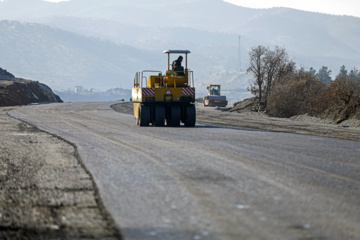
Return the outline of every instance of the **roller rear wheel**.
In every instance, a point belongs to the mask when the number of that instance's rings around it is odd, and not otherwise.
[[[174,105],[176,106],[171,106],[169,110],[169,115],[167,119],[167,125],[172,127],[176,127],[180,126],[181,114],[181,110],[180,106],[178,106]]]
[[[154,125],[157,126],[164,126],[165,124],[165,107],[163,106],[155,106],[155,118]]]
[[[186,127],[193,127],[195,126],[196,118],[196,112],[195,105],[188,105],[190,106],[186,106],[185,116],[185,120],[184,123]]]
[[[145,105],[142,105],[141,107],[140,105],[139,112],[138,125],[141,126],[149,126],[150,122],[150,107]]]

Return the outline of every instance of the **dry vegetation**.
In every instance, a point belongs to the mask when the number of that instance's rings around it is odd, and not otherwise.
[[[338,78],[329,85],[325,84],[319,80],[312,74],[308,72],[300,71],[282,82],[277,82],[273,88],[267,99],[266,109],[271,116],[284,117],[290,117],[307,113],[316,116],[323,118],[329,118],[338,123],[350,118],[355,118],[360,119],[360,97],[359,93],[360,89],[360,81],[349,77],[343,78]]]
[[[323,67],[316,75],[316,71],[306,71],[303,69],[297,70],[294,63],[288,59],[285,49],[276,48],[274,51],[259,45],[250,52],[250,67],[247,72],[254,76],[255,80],[252,84],[249,89],[256,97],[255,106],[250,107],[262,111],[266,111],[267,114],[274,117],[284,117],[288,118],[297,115],[308,114],[322,118],[330,119],[335,122],[338,123],[351,118],[360,119],[360,73],[357,69],[353,69],[348,73],[344,65],[340,70],[334,81],[329,82],[324,79],[329,79],[328,74],[332,72]]]

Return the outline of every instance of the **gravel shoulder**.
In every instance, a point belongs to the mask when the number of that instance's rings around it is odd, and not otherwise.
[[[76,147],[62,139],[42,131],[33,126],[8,116],[7,112],[14,108],[4,107],[0,109],[0,144],[1,148],[0,155],[0,239],[121,239],[120,234],[109,214],[104,209],[96,187],[91,176],[78,156]]]
[[[327,137],[355,141],[360,141],[360,127],[354,127],[360,125],[360,122],[356,121],[347,121],[340,124],[332,124],[320,119],[306,115],[297,116],[289,119],[283,118],[278,118],[270,117],[263,113],[252,112],[238,113],[234,113],[223,111],[225,109],[206,109],[202,106],[197,106],[197,122],[203,124],[210,124],[216,126],[234,128],[246,128],[250,130],[255,130],[279,132],[299,134]]]

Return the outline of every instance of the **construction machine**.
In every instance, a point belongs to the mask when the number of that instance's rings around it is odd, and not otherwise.
[[[208,95],[203,98],[203,105],[206,106],[213,106],[224,107],[227,105],[228,101],[226,100],[226,96],[221,96],[221,86],[217,84],[211,84],[207,86],[208,91]]]
[[[164,53],[168,55],[168,67],[163,75],[161,71],[151,70],[145,70],[137,72],[134,79],[134,86],[132,89],[132,99],[134,107],[134,117],[138,126],[149,126],[150,124],[154,126],[162,126],[166,125],[175,127],[180,126],[181,122],[188,127],[194,127],[196,122],[195,97],[195,92],[193,72],[188,69],[188,56],[191,52],[188,50],[165,50]],[[185,54],[185,68],[178,66],[172,69],[170,62],[170,56],[173,54]]]

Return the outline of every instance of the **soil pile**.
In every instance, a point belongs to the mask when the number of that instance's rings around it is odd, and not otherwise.
[[[360,104],[352,103],[342,107],[334,107],[327,109],[322,113],[318,116],[323,119],[327,119],[331,120],[335,123],[341,123],[346,120],[353,119],[360,120]]]
[[[6,106],[27,105],[32,103],[55,102],[62,102],[59,96],[53,93],[50,87],[44,84],[34,81],[22,79],[15,78],[11,80],[0,80],[0,106]]]
[[[237,102],[232,105],[234,106],[227,110],[230,112],[238,112],[238,113],[255,111],[257,112],[259,108],[259,104],[256,98],[250,98],[246,99],[242,100],[244,101]]]

